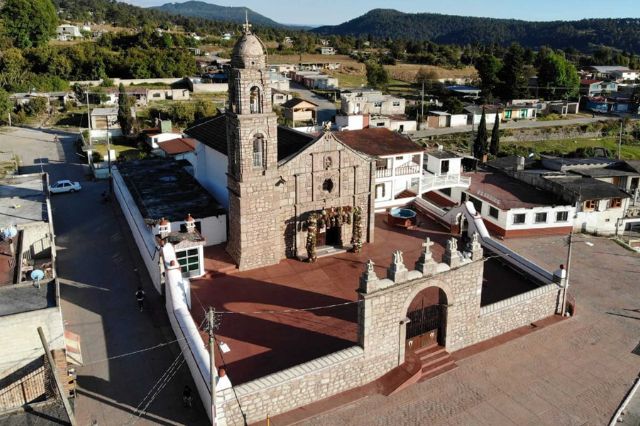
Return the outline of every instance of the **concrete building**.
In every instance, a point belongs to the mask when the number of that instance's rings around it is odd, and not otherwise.
[[[37,328],[41,326],[54,357],[58,373],[64,378],[68,377],[65,349],[65,335],[60,302],[60,295],[55,266],[56,255],[51,210],[48,194],[48,176],[43,174],[18,175],[0,180],[0,252],[5,259],[0,262],[0,365],[0,411],[12,410],[39,400],[45,400],[52,384],[50,378]],[[73,391],[72,381],[67,391]]]
[[[170,89],[146,89],[146,98],[148,102],[156,101],[171,100],[190,100],[190,91],[187,89]]]
[[[406,103],[405,99],[389,95],[384,95],[381,91],[375,90],[361,90],[359,91],[343,91],[341,94],[341,112],[346,115],[374,114],[383,115],[404,115],[405,111]]]
[[[639,73],[624,66],[592,66],[588,68],[593,74],[595,78],[607,79],[611,79],[617,82],[630,81],[634,81],[639,79]]]
[[[190,138],[175,138],[157,143],[159,149],[154,152],[161,157],[170,157],[176,160],[187,160],[194,168],[196,163],[195,152],[197,141]]]
[[[296,125],[307,124],[313,124],[317,123],[317,110],[318,104],[298,98],[294,98],[282,104],[284,117],[292,127],[296,127]]]
[[[59,25],[56,29],[57,39],[61,41],[65,41],[70,40],[76,38],[83,37],[78,26],[74,25],[66,24],[62,24],[64,25]]]
[[[322,46],[320,49],[320,53],[323,55],[334,55],[336,54],[336,50],[333,47],[329,46]]]
[[[91,138],[105,138],[108,132],[110,137],[119,136],[123,134],[118,121],[118,108],[94,108],[91,112],[90,116],[91,120]]]
[[[591,97],[607,95],[618,91],[618,83],[609,81],[605,81],[598,79],[583,79],[580,83],[580,93],[584,96]]]

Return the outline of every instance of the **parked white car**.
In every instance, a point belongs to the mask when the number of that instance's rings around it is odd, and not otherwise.
[[[73,182],[69,180],[60,180],[55,183],[48,188],[51,193],[57,193],[72,192],[79,191],[81,188],[79,182]]]

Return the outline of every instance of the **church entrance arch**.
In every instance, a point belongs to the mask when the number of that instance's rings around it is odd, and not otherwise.
[[[411,320],[406,326],[406,349],[414,350],[433,344],[445,346],[446,340],[447,304],[447,297],[444,291],[438,287],[428,287],[419,292],[414,298],[407,311],[407,317]]]

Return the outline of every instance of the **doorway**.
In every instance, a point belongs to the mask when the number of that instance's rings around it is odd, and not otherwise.
[[[343,245],[342,240],[342,226],[334,226],[326,230],[326,234],[325,245],[330,246],[335,246],[340,247]]]
[[[437,287],[430,287],[423,290],[414,298],[408,310],[407,316],[410,320],[406,327],[406,349],[415,351],[423,347],[433,345],[446,346],[447,297],[443,290]]]

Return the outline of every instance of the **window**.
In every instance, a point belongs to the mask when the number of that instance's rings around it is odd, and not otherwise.
[[[513,217],[513,224],[515,225],[520,224],[524,224],[526,220],[526,214],[514,214]]]
[[[442,193],[445,195],[450,197],[451,195],[451,188],[443,188],[438,191]]]
[[[498,219],[499,215],[499,210],[496,208],[492,206],[490,206],[489,209],[489,216],[493,218]]]
[[[322,187],[323,191],[325,191],[329,193],[331,193],[334,187],[334,183],[333,182],[331,179],[326,179],[323,183]]]
[[[376,199],[381,199],[385,197],[386,189],[386,188],[385,184],[377,184],[375,188],[376,192]]]
[[[556,213],[556,222],[567,222],[568,220],[568,212],[566,211],[561,211]]]
[[[394,160],[401,161],[405,158],[402,156],[398,156],[394,158],[396,159]]]
[[[546,223],[547,221],[547,213],[545,212],[535,213],[535,223]]]
[[[620,198],[610,199],[610,208],[618,208],[622,206],[622,201]]]
[[[469,199],[473,204],[477,212],[480,213],[482,212],[482,201],[474,197],[470,196]]]
[[[512,116],[512,111],[510,110],[505,110],[504,114],[506,119],[510,119]]]
[[[449,160],[442,160],[440,170],[441,174],[448,173],[449,171]]]
[[[398,101],[393,101],[393,105],[394,107],[398,107],[400,106],[400,102]]]
[[[262,111],[261,102],[261,98],[260,89],[255,86],[251,88],[250,93],[250,113],[261,113]]]
[[[198,248],[195,248],[182,251],[176,252],[176,258],[181,268],[182,275],[186,277],[200,274],[199,273],[199,257]]]
[[[263,158],[264,142],[264,138],[262,134],[255,134],[253,142],[253,167],[263,167]]]
[[[376,125],[376,127],[384,127],[385,125],[385,123],[383,122],[377,122]]]
[[[374,102],[374,107],[379,108],[383,107],[382,106],[382,102],[380,101],[376,102]]]
[[[595,200],[589,200],[584,203],[584,210],[587,211],[593,210],[595,209],[597,205],[597,201]]]

